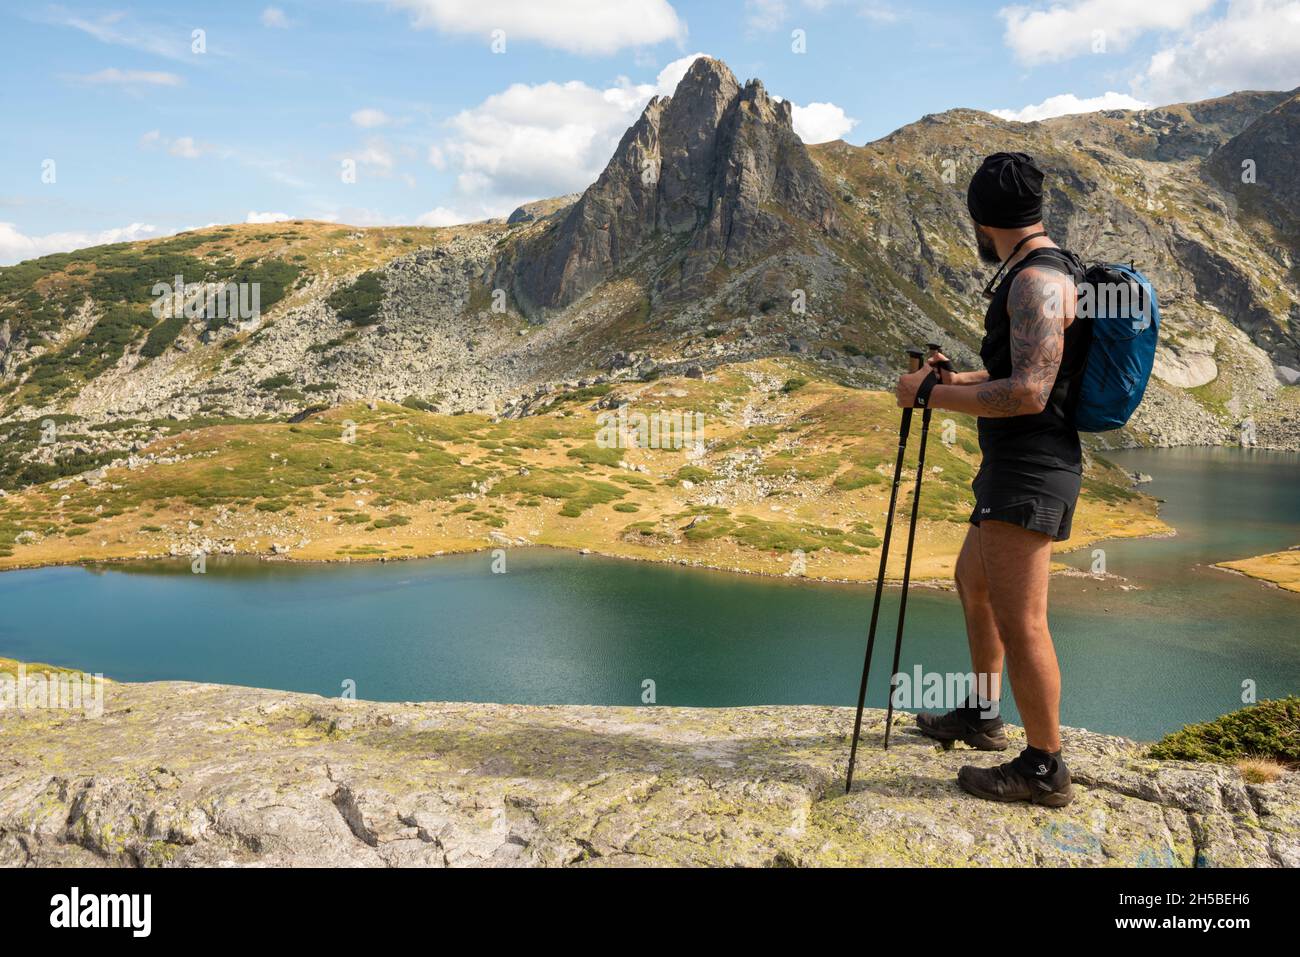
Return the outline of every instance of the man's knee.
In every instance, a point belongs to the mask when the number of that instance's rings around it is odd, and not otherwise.
[[[1009,655],[1014,656],[1020,652],[1051,644],[1051,638],[1049,626],[1045,616],[1040,620],[1018,616],[999,615],[995,606],[994,615],[1003,643]]]
[[[971,556],[964,550],[959,557],[955,567],[954,578],[959,594],[964,601],[971,601],[988,602],[988,585],[981,566],[975,563],[979,560]]]

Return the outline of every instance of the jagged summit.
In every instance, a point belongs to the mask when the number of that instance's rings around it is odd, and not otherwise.
[[[705,277],[721,265],[736,266],[789,242],[802,227],[828,233],[835,227],[834,204],[801,139],[794,133],[790,103],[773,100],[757,79],[741,86],[724,62],[701,57],[692,64],[671,97],[653,98],[620,142],[605,170],[553,231],[521,243],[504,267],[518,302],[527,310],[568,305],[597,283],[637,264],[651,247],[666,254],[647,265],[652,296],[672,301],[700,293]]]

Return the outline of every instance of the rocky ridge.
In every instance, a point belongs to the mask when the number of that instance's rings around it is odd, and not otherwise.
[[[12,866],[667,866],[1300,866],[1300,777],[1293,772],[1270,784],[1247,784],[1232,767],[1148,759],[1139,744],[1071,728],[1064,735],[1080,794],[1063,810],[991,804],[964,795],[953,780],[961,763],[992,764],[1002,756],[961,749],[946,752],[907,730],[909,715],[898,715],[891,750],[880,751],[883,712],[868,711],[853,794],[842,794],[852,709],[823,707],[759,707],[728,709],[549,707],[477,704],[383,704],[233,687],[182,683],[108,684],[100,719],[49,711],[0,711],[0,864]]]
[[[51,416],[76,416],[76,441],[124,452],[135,439],[106,433],[91,442],[84,429],[147,418],[282,417],[358,399],[415,402],[442,412],[522,412],[581,384],[723,365],[786,353],[813,359],[827,378],[861,387],[886,386],[903,345],[937,339],[966,367],[976,364],[985,270],[974,254],[963,199],[965,178],[986,152],[1024,148],[1049,171],[1047,221],[1055,237],[1093,259],[1136,260],[1160,290],[1165,324],[1156,379],[1130,430],[1100,439],[1100,446],[1236,443],[1252,424],[1258,445],[1300,447],[1300,358],[1292,145],[1298,140],[1296,93],[1249,93],[1144,111],[1107,111],[1022,125],[961,108],[922,119],[864,147],[837,142],[807,148],[793,132],[789,104],[775,99],[755,79],[742,84],[721,62],[703,57],[694,63],[672,96],[650,101],[597,181],[581,195],[527,204],[506,220],[444,230],[357,230],[305,223],[219,228],[129,248],[198,250],[210,267],[252,253],[249,262],[304,263],[295,292],[252,325],[215,329],[189,322],[161,354],[145,353],[142,327],[110,367],[98,369],[83,347],[112,315],[110,305],[76,293],[88,261],[78,253],[47,258],[25,286],[26,265],[0,271],[0,422],[33,423]],[[354,329],[327,302],[365,268],[380,274],[385,300],[374,324]],[[70,373],[38,379],[42,362],[65,351]],[[1257,164],[1257,183],[1239,182],[1242,157]]]

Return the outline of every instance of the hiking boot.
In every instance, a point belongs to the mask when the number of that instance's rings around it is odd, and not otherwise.
[[[967,792],[982,799],[1003,802],[1027,801],[1037,805],[1055,808],[1064,807],[1072,801],[1074,792],[1068,768],[1059,757],[1052,757],[1050,765],[1042,763],[1032,766],[1024,753],[1015,759],[991,768],[964,766],[960,768],[957,776],[958,784]]]
[[[969,709],[956,709],[945,714],[921,713],[916,716],[917,727],[923,735],[941,742],[945,749],[950,749],[957,740],[979,750],[994,751],[1005,751],[1009,745],[1001,718],[982,718]]]

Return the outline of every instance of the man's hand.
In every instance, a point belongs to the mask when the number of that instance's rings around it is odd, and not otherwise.
[[[955,383],[957,374],[949,368],[941,367],[942,362],[951,365],[950,360],[943,354],[937,350],[932,352],[927,361],[931,367],[939,377],[941,383],[947,385]]]
[[[906,374],[899,378],[896,388],[897,403],[900,408],[914,408],[917,393],[922,383],[934,372],[927,363],[915,372]]]

